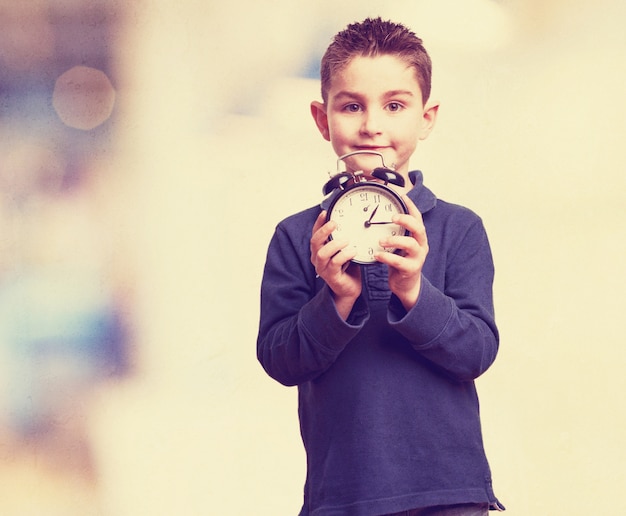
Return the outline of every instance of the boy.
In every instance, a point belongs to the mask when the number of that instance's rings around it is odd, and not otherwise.
[[[419,139],[425,139],[434,126],[439,105],[430,101],[431,62],[418,37],[402,25],[368,18],[338,33],[322,58],[322,102],[312,102],[311,111],[317,127],[339,156],[358,150],[378,151],[407,182],[403,198],[410,211],[393,219],[410,232],[381,242],[381,246],[397,248],[400,253],[379,253],[375,265],[360,266],[350,261],[355,255],[348,242],[328,237],[335,228],[322,207],[311,208],[285,219],[277,227],[269,247],[261,291],[261,315],[257,349],[258,358],[269,375],[285,385],[298,385],[300,428],[307,455],[307,477],[301,515],[486,515],[489,509],[503,509],[492,491],[490,470],[483,450],[475,379],[491,365],[498,350],[498,332],[494,321],[492,297],[493,265],[487,237],[480,219],[468,209],[441,201],[423,185],[420,171],[409,172],[409,160]],[[368,171],[381,164],[378,157],[359,153],[347,159],[347,171]]]

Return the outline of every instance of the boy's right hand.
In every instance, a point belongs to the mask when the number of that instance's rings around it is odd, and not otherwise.
[[[336,223],[332,221],[326,222],[326,211],[322,211],[318,217],[314,225],[310,242],[311,256],[311,261],[317,273],[328,285],[334,294],[334,300],[338,312],[345,321],[348,317],[354,304],[361,293],[361,272],[359,266],[349,261],[356,256],[356,250],[348,246],[348,241],[335,239],[329,241],[329,237],[336,227]]]

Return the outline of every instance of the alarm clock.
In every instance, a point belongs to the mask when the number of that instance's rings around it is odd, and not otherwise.
[[[326,220],[336,222],[337,226],[329,238],[334,239],[342,238],[348,241],[350,246],[356,249],[357,253],[352,262],[365,265],[378,263],[373,256],[380,252],[396,252],[396,248],[384,248],[379,244],[380,240],[392,236],[409,234],[406,229],[391,220],[394,215],[408,213],[408,208],[400,196],[389,184],[403,187],[405,182],[402,176],[386,166],[382,154],[374,151],[356,151],[339,157],[337,164],[338,172],[324,185],[323,193],[330,196]],[[381,158],[382,166],[375,168],[371,171],[339,172],[342,161],[356,154],[375,154]]]

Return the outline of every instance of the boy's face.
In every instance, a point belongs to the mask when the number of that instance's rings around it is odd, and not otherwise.
[[[332,77],[326,104],[315,102],[311,103],[311,111],[322,136],[331,143],[338,156],[358,150],[368,150],[382,153],[387,167],[392,167],[406,178],[409,170],[409,159],[415,150],[418,140],[425,139],[434,126],[438,104],[423,105],[421,90],[414,69],[403,60],[393,55],[385,55],[376,57],[354,57],[347,66]],[[357,155],[346,161],[347,170],[370,170],[381,165],[380,158],[366,155]]]

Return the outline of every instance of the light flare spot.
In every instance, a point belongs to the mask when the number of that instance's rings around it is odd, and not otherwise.
[[[100,125],[110,117],[115,103],[116,92],[106,74],[97,69],[80,65],[68,70],[58,77],[53,94],[53,106],[58,116],[67,126],[83,130],[90,130]]]

